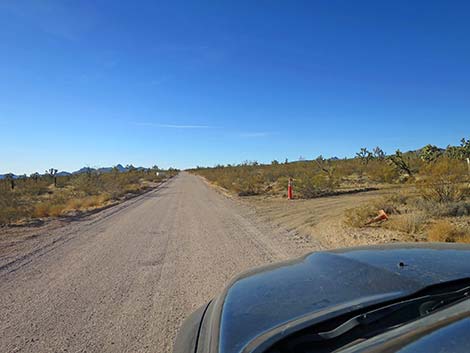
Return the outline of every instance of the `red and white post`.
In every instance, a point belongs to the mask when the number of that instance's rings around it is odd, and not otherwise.
[[[289,178],[288,184],[288,188],[287,192],[288,200],[292,200],[293,198],[293,188],[292,183],[293,179],[291,178]]]

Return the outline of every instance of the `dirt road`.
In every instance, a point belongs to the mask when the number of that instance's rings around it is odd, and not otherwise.
[[[21,252],[3,252],[0,270],[0,352],[170,352],[175,334],[183,318],[222,289],[232,276],[250,267],[292,257],[306,251],[265,224],[258,222],[251,212],[210,188],[198,177],[183,173],[168,182],[159,189],[83,220],[30,236],[9,246]]]

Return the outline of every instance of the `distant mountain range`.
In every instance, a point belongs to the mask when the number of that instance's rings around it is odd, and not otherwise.
[[[120,164],[117,165],[113,167],[108,167],[96,168],[84,167],[78,170],[73,172],[61,171],[57,173],[57,176],[66,176],[86,173],[91,171],[92,172],[107,173],[112,172],[113,168],[118,168],[116,169],[120,172],[127,172],[128,168],[125,167]],[[8,174],[0,174],[0,180],[5,179]],[[135,169],[140,170],[146,169],[147,168],[141,167],[135,167]],[[13,178],[18,178],[22,176],[13,174]],[[40,175],[44,175],[46,174],[42,174]]]

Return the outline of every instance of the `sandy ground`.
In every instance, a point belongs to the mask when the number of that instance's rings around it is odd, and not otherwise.
[[[235,202],[211,188],[198,177],[182,173],[158,189],[83,219],[56,221],[35,227],[5,228],[0,231],[0,352],[170,352],[177,329],[185,317],[220,291],[232,276],[250,267],[290,258],[321,247],[315,240],[303,238],[261,220],[257,209]]]
[[[378,225],[356,229],[344,225],[344,212],[349,209],[389,195],[397,191],[392,189],[382,190],[305,200],[288,200],[277,197],[262,197],[236,198],[237,201],[252,209],[259,218],[266,222],[287,233],[299,243],[308,242],[314,242],[319,247],[325,249],[395,242],[405,242],[418,240],[412,236],[382,228]]]

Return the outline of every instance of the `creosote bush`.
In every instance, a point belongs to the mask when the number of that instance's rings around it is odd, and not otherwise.
[[[468,175],[466,175],[466,167],[465,162],[445,157],[427,166],[423,170],[423,178],[417,184],[420,195],[423,199],[442,203],[459,201],[465,198],[468,194]]]

